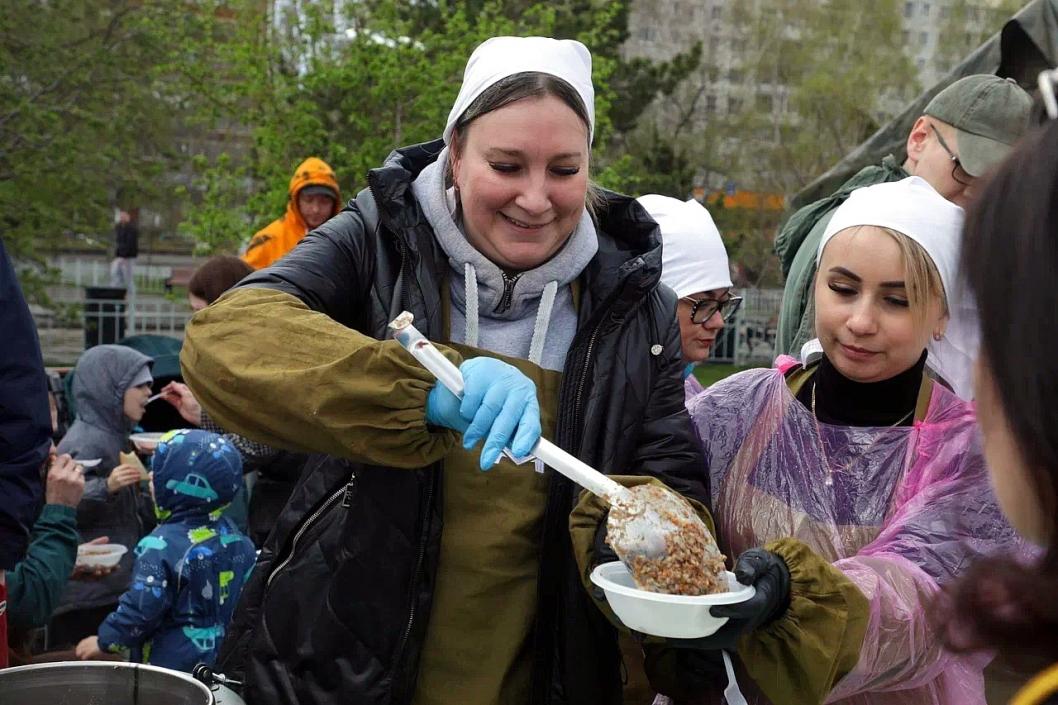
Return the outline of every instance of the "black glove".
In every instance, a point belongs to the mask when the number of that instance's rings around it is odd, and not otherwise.
[[[715,617],[727,617],[728,621],[716,632],[710,636],[697,639],[665,639],[668,645],[678,648],[736,651],[738,640],[742,635],[760,628],[783,616],[790,604],[790,571],[783,557],[758,547],[742,553],[736,561],[734,572],[739,583],[756,587],[755,596],[744,602],[710,607],[710,613]]]

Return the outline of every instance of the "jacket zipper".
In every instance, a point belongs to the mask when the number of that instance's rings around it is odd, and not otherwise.
[[[511,306],[513,301],[514,287],[522,275],[521,273],[511,276],[501,270],[501,274],[504,285],[504,290],[500,300],[494,312],[497,313],[502,313],[508,310]]]
[[[402,636],[395,653],[394,665],[400,665],[413,627],[417,610],[418,586],[428,540],[429,514],[432,503],[432,498],[436,481],[436,475],[431,480],[424,500],[423,523],[415,566],[411,584],[411,594],[408,618]]]
[[[290,550],[285,559],[270,573],[265,585],[269,588],[273,580],[292,560],[296,555],[299,540],[306,532],[339,498],[343,498],[343,506],[349,506],[346,502],[350,501],[355,485],[356,477],[353,473],[347,484],[329,496],[323,504],[300,526],[293,539]]]
[[[604,322],[609,320],[609,314],[594,329],[590,338],[588,344],[584,359],[583,367],[574,400],[574,429],[579,428],[582,395],[587,380],[591,358],[598,334]]]

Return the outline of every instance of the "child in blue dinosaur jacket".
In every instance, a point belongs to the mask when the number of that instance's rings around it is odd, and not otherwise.
[[[152,480],[159,526],[137,544],[132,584],[122,596],[117,610],[108,615],[95,636],[86,637],[75,649],[80,659],[94,659],[106,653],[128,653],[130,660],[190,672],[198,662],[212,665],[243,586],[256,558],[253,544],[222,514],[242,481],[241,455],[229,441],[214,433],[197,430],[177,430],[165,435],[155,450],[152,460]]]

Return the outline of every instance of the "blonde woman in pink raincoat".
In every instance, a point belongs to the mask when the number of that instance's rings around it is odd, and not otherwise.
[[[772,614],[750,619],[733,618],[715,636],[656,652],[652,666],[657,686],[678,702],[720,702],[707,692],[718,679],[708,673],[713,649],[737,649],[742,688],[753,703],[854,703],[858,705],[972,705],[984,702],[983,660],[946,653],[927,615],[932,598],[980,553],[1010,552],[1018,546],[1015,534],[1002,517],[990,488],[972,407],[926,374],[928,343],[946,336],[949,305],[958,303],[958,259],[963,213],[917,177],[858,190],[835,212],[821,244],[814,296],[821,357],[807,364],[781,357],[774,369],[751,370],[724,380],[688,400],[688,407],[706,458],[719,543],[728,557],[761,546],[759,570],[744,583],[788,571],[789,579],[759,584],[787,591]]]

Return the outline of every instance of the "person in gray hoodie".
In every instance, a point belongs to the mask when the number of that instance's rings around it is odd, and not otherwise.
[[[53,618],[49,632],[49,647],[58,648],[75,644],[83,637],[95,633],[103,619],[113,610],[129,583],[133,561],[132,547],[153,527],[147,525],[152,512],[149,495],[138,486],[144,478],[142,468],[121,463],[120,453],[128,448],[130,432],[143,415],[151,392],[151,358],[131,348],[117,345],[100,345],[83,352],[74,370],[73,392],[78,416],[57,448],[59,453],[67,453],[80,460],[100,460],[99,464],[85,470],[85,491],[77,510],[77,524],[82,542],[106,535],[111,542],[131,549],[122,558],[117,570],[105,577],[95,581],[70,581]]]

